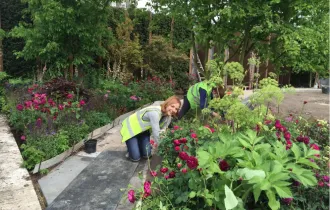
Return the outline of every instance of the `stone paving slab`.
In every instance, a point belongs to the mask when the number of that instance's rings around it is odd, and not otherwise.
[[[5,116],[0,115],[0,210],[41,210],[40,204],[28,172],[25,168],[22,167],[23,160],[18,147],[15,140],[5,119]]]
[[[133,175],[138,164],[130,161],[125,158],[125,151],[104,151],[79,174],[69,185],[51,204],[46,210],[69,210],[73,209],[100,210],[111,210],[116,208],[122,196],[121,189],[126,188],[129,181]]]
[[[94,158],[90,157],[78,156],[71,156],[62,164],[56,168],[51,171],[48,175],[38,180],[40,187],[48,205],[52,203],[55,199],[81,172],[81,171],[87,167]]]

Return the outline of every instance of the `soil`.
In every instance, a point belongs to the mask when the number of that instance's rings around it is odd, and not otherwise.
[[[321,119],[329,121],[329,111],[330,107],[329,100],[329,94],[322,94],[321,91],[319,93],[315,92],[298,92],[290,94],[289,93],[285,94],[285,98],[279,107],[279,113],[277,107],[274,103],[271,106],[273,113],[278,116],[288,116],[289,114],[298,115],[301,113],[302,116],[308,119],[312,118],[313,119]],[[304,102],[308,102],[305,105]]]

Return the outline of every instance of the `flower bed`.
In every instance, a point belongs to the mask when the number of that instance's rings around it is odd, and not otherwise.
[[[216,99],[209,104],[214,110],[226,112],[226,121],[222,122],[209,118],[209,110],[204,110],[201,115],[175,126],[164,135],[158,148],[158,154],[163,157],[163,163],[150,173],[155,179],[146,181],[142,189],[129,189],[128,194],[129,201],[135,204],[135,209],[290,209],[328,209],[329,173],[329,149],[326,140],[329,136],[329,123],[318,120],[309,121],[297,116],[290,115],[284,119],[276,119],[265,104],[272,99],[282,99],[282,90],[273,86],[266,86],[250,98],[254,111],[242,106],[238,96],[238,89],[220,101]],[[307,101],[301,107],[307,106]]]

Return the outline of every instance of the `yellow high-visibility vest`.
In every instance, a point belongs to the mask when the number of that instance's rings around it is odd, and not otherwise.
[[[162,118],[161,106],[150,106],[139,110],[125,119],[122,123],[122,127],[120,132],[122,136],[122,142],[124,142],[133,137],[147,130],[151,129],[151,124],[149,121],[145,121],[142,119],[145,113],[149,111],[157,111],[161,120],[161,116]]]
[[[199,88],[200,88],[204,89],[207,93],[207,98],[206,103],[210,102],[211,98],[212,87],[210,87],[204,82],[200,82],[195,84],[189,88],[187,94],[187,98],[189,102],[192,109],[199,107],[200,103],[200,97]]]

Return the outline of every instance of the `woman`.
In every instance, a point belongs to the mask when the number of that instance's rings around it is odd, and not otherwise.
[[[183,105],[178,115],[178,119],[181,119],[189,110],[190,109],[194,109],[198,108],[203,109],[207,107],[209,102],[213,99],[213,95],[212,92],[214,88],[206,83],[207,82],[202,81],[202,82],[197,83],[192,86],[188,89],[187,95],[184,98]],[[210,113],[215,117],[220,117],[218,113],[214,112]]]
[[[151,155],[150,132],[151,127],[155,143],[158,144],[160,130],[167,127],[171,120],[171,116],[177,115],[179,109],[181,105],[180,99],[176,96],[172,96],[166,100],[163,104],[156,106],[150,106],[139,110],[125,119],[122,123],[122,127],[120,132],[122,136],[122,142],[126,143],[128,151],[128,157],[133,161],[139,161],[141,157],[145,158],[149,158]]]

